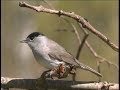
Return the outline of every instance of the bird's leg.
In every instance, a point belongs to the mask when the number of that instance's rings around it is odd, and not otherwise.
[[[40,78],[41,78],[45,80],[46,78],[50,78],[55,80],[56,79],[52,77],[56,77],[60,79],[61,78],[63,78],[63,75],[65,71],[65,66],[62,64],[61,63],[58,67],[54,67],[54,68],[43,72]],[[66,77],[65,75],[64,77]]]
[[[74,77],[74,73],[71,72],[71,68],[69,67],[64,66],[66,65],[60,64],[59,66],[52,69],[46,71],[42,73],[41,78],[43,79],[50,78],[55,80],[56,79],[52,77],[56,77],[60,79],[63,78],[65,78],[69,75],[67,74],[72,74]]]
[[[44,80],[47,78],[51,78],[54,79],[53,76],[57,74],[56,73],[57,69],[55,68],[53,69],[51,69],[43,72],[40,78]]]
[[[59,80],[61,78],[62,78],[65,71],[65,66],[62,64],[61,63],[58,67],[57,73],[58,75]]]
[[[49,72],[49,74],[51,79],[56,80],[52,77],[54,76],[57,76],[57,69],[55,68],[53,69]]]
[[[65,78],[69,75],[71,70],[72,70],[70,66],[66,65],[60,64],[57,72],[58,74],[58,78],[61,79],[61,78]]]
[[[46,70],[48,71],[44,71],[41,76],[40,78],[45,80],[48,76],[48,72],[52,71],[50,70]]]

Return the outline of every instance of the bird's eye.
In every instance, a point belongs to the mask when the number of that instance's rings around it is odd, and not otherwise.
[[[27,37],[27,39],[30,39],[28,40],[33,41],[35,37]]]
[[[34,38],[35,37],[30,37],[30,40],[33,40]]]

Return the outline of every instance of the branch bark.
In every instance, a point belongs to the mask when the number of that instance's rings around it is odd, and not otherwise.
[[[1,77],[1,88],[7,89],[9,88],[13,88],[28,89],[33,89],[35,90],[47,88],[50,89],[67,89],[72,90],[70,89],[74,90],[72,89],[76,90],[80,89],[84,90],[85,89],[91,90],[89,89],[99,90],[97,89],[104,90],[102,89],[107,90],[118,90],[119,88],[119,84],[112,83],[102,82],[96,83],[98,82],[90,81],[89,82],[87,81],[88,82],[82,81],[74,81],[76,82],[65,80],[67,81],[63,80],[52,80],[48,79],[44,81],[41,80],[43,79],[27,79],[19,78],[15,78]]]
[[[73,12],[67,12],[60,10],[60,11],[47,8],[43,7],[42,5],[38,6],[34,6],[26,3],[24,2],[20,2],[19,5],[20,7],[24,7],[35,10],[38,12],[43,12],[53,14],[55,14],[59,16],[63,15],[74,19],[78,22],[82,24],[82,27],[87,29],[91,32],[97,36],[107,44],[114,50],[118,52],[119,50],[118,46],[116,46],[113,42],[112,44],[111,40],[104,35],[93,27],[89,22],[82,17],[78,15]]]

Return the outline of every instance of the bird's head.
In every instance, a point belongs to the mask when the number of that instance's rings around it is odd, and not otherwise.
[[[38,32],[34,32],[30,34],[29,34],[25,40],[19,41],[22,43],[26,43],[30,46],[32,46],[38,43],[40,43],[41,39],[41,37],[46,36],[42,33]]]

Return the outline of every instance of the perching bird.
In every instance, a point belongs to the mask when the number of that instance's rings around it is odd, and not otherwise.
[[[44,67],[48,69],[52,69],[59,66],[61,64],[65,65],[66,66],[72,67],[74,69],[78,68],[89,71],[101,77],[102,75],[93,69],[86,65],[80,62],[72,55],[68,52],[60,45],[54,41],[50,39],[43,34],[38,32],[34,32],[29,35],[28,36],[25,40],[21,41],[23,43],[27,43],[31,49],[33,53],[35,58],[39,64],[40,64]]]

